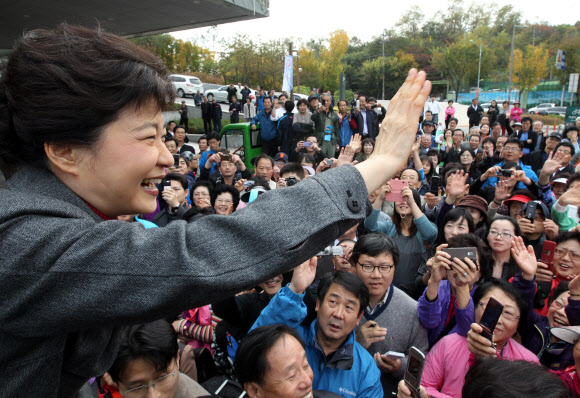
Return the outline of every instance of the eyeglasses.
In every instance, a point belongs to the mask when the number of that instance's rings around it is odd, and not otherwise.
[[[555,152],[564,154],[568,155],[572,153],[571,152],[570,150],[567,150],[560,148]]]
[[[506,320],[513,321],[520,319],[520,316],[518,316],[513,313],[509,310],[504,309],[501,314]],[[487,305],[487,303],[479,302],[478,305],[484,309]]]
[[[561,258],[568,254],[573,261],[580,261],[580,252],[572,251],[566,248],[557,248],[554,253],[554,255]]]
[[[505,152],[516,152],[520,151],[520,149],[515,147],[512,147],[504,146],[504,148],[503,148]]]
[[[412,181],[416,181],[419,179],[415,176],[401,176],[401,180]]]
[[[208,197],[210,196],[209,193],[200,193],[198,192],[193,194],[193,197]]]
[[[232,204],[233,202],[232,200],[226,199],[219,199],[214,202],[217,204]]]
[[[170,388],[174,377],[177,373],[177,361],[175,361],[175,369],[173,372],[159,378],[155,380],[150,384],[141,386],[128,390],[123,393],[120,393],[122,397],[133,398],[146,397],[148,393],[150,386],[158,390],[165,390]]]
[[[374,272],[374,270],[378,268],[380,273],[383,274],[388,274],[390,273],[392,268],[394,268],[394,265],[386,265],[376,266],[368,264],[362,264],[357,262],[358,266],[359,264],[364,272],[369,274]]]
[[[490,232],[489,230],[489,236],[494,237],[501,236],[501,238],[505,239],[509,239],[513,238],[514,235],[504,232],[505,233],[500,233],[500,232],[495,230],[491,230]]]

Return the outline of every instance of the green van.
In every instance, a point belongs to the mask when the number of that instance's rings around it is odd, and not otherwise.
[[[220,147],[228,149],[230,153],[238,155],[245,164],[247,168],[253,171],[255,166],[251,163],[252,159],[262,154],[262,143],[260,131],[258,123],[256,130],[252,130],[250,123],[245,122],[241,123],[230,124],[222,128],[220,135]]]

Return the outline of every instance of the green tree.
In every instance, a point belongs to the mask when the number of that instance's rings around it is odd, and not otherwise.
[[[547,64],[549,57],[548,51],[544,50],[542,46],[537,46],[527,45],[525,55],[521,50],[517,49],[514,51],[513,74],[513,78],[514,86],[519,87],[520,93],[535,87],[546,76],[547,70]]]
[[[467,41],[461,41],[449,45],[443,48],[435,50],[433,54],[432,63],[442,74],[449,82],[450,86],[455,90],[457,98],[460,87],[465,77],[472,73],[477,73],[477,63],[472,60],[477,60],[479,55],[478,50],[475,45]]]

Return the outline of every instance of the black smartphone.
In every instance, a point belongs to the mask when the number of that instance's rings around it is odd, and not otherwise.
[[[513,173],[513,170],[509,169],[500,169],[498,175],[501,176],[507,177],[511,177]]]
[[[169,180],[163,182],[163,190],[167,189],[171,189],[171,181]]]
[[[173,155],[174,163],[173,167],[178,168],[179,166],[179,157],[180,159],[179,155],[175,154]]]
[[[538,202],[532,201],[531,201],[527,203],[526,208],[525,214],[525,218],[529,220],[533,223],[536,215],[537,203]]]
[[[440,185],[440,176],[432,176],[431,179],[430,189],[429,192],[437,196],[438,194],[439,189]]]
[[[483,329],[481,335],[487,338],[493,343],[493,332],[501,315],[503,311],[504,306],[492,297],[491,297],[488,302],[485,309],[480,321],[479,324]]]
[[[405,383],[411,391],[412,397],[416,398],[420,398],[420,387],[425,361],[425,355],[421,351],[414,347],[410,348],[407,365],[404,378]]]
[[[463,261],[466,257],[475,262],[477,261],[477,252],[475,247],[450,248],[449,247],[443,248],[441,250],[451,255],[452,259],[458,258]]]

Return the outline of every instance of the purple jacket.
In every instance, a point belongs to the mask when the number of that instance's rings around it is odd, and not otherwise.
[[[549,322],[547,317],[538,314],[533,307],[533,302],[536,291],[536,280],[530,281],[523,278],[521,274],[518,274],[513,277],[512,284],[519,289],[524,299],[528,304],[528,310],[525,328],[522,328],[522,345],[537,355],[543,364],[553,370],[558,370],[563,369],[574,364],[573,351],[573,345],[561,342],[550,345],[551,338]],[[570,298],[565,310],[570,325],[575,326],[580,325],[580,300],[574,300]]]
[[[418,315],[420,323],[428,330],[429,345],[433,345],[437,340],[445,328],[451,297],[451,288],[448,280],[442,280],[439,286],[437,299],[433,302],[428,302],[426,298],[426,288],[418,302]],[[474,307],[473,300],[470,299],[468,306],[464,309],[459,309],[455,304],[455,315],[456,323],[449,333],[457,333],[462,336],[467,336],[470,326],[474,321]],[[470,293],[472,297],[475,288]]]

